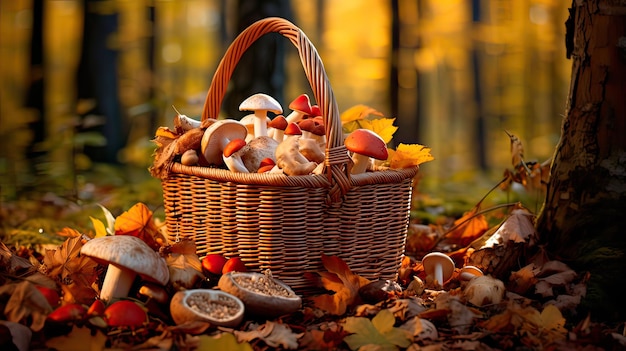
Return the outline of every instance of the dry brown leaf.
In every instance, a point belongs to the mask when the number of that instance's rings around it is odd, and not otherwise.
[[[476,206],[454,222],[453,229],[445,235],[446,242],[450,244],[457,245],[460,247],[465,247],[482,235],[489,229],[488,223],[483,215],[478,213],[480,208]]]
[[[89,303],[96,296],[96,292],[92,287],[98,276],[98,264],[89,257],[80,255],[80,250],[83,245],[82,236],[78,236],[69,238],[60,246],[55,250],[46,250],[41,269],[44,273],[59,283],[64,292],[63,298],[65,302],[85,302]]]
[[[51,338],[46,341],[46,346],[52,349],[67,351],[81,351],[85,350],[96,351],[104,350],[107,339],[107,336],[97,329],[94,333],[89,327],[84,327],[74,326],[71,332],[67,335],[60,336]]]
[[[242,331],[234,330],[233,333],[237,338],[238,342],[248,342],[257,339],[263,340],[267,345],[273,348],[281,347],[284,349],[294,350],[298,348],[298,339],[305,335],[302,333],[294,333],[288,325],[272,321],[268,321],[263,324],[251,323],[249,326],[248,331]]]
[[[342,259],[336,256],[327,256],[322,253],[322,263],[329,272],[321,272],[317,273],[321,276],[321,281],[324,288],[334,292],[334,294],[324,294],[312,297],[311,299],[316,307],[334,315],[342,315],[346,312],[347,308],[353,305],[358,297],[358,292],[359,288],[370,283],[369,280],[353,273]]]
[[[500,244],[510,241],[517,243],[526,243],[530,246],[534,245],[537,238],[537,233],[534,227],[534,215],[527,210],[522,208],[512,210],[510,217],[509,215],[496,231],[486,242],[482,247],[494,247]]]
[[[0,287],[0,292],[1,300],[7,300],[4,309],[4,314],[8,321],[25,324],[29,323],[29,327],[34,331],[38,331],[43,328],[47,314],[51,312],[52,308],[44,296],[37,289],[33,284],[27,281],[16,283],[6,284]]]

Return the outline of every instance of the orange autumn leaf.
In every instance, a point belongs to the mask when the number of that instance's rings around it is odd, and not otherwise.
[[[368,106],[361,104],[353,106],[341,113],[340,118],[344,125],[350,122],[365,119],[370,115],[374,115],[376,116],[383,117],[382,113]]]
[[[153,249],[156,251],[166,243],[165,239],[159,231],[153,220],[153,213],[144,203],[136,203],[133,207],[116,218],[114,227],[115,235],[126,235],[135,236],[141,239]]]
[[[340,258],[336,256],[327,256],[322,253],[322,263],[328,272],[320,272],[321,282],[324,288],[334,292],[334,294],[324,294],[310,298],[316,307],[334,315],[342,315],[346,312],[347,308],[353,305],[357,300],[359,288],[371,282],[367,279],[362,277],[352,272],[346,263]]]
[[[478,213],[479,208],[478,206],[467,212],[460,218],[454,222],[453,229],[446,234],[446,240],[458,245],[460,247],[465,247],[483,234],[489,229],[489,224],[483,215]]]
[[[423,163],[434,160],[434,157],[430,153],[431,149],[419,144],[402,144],[401,142],[395,150],[390,150],[390,168],[398,169],[414,167]]]

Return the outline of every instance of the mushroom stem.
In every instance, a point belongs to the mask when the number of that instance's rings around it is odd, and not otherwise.
[[[351,174],[357,174],[364,173],[371,165],[371,158],[367,156],[356,153],[353,153],[352,159],[354,163],[353,168],[352,166]]]
[[[254,114],[255,114],[256,118],[254,120],[254,134],[255,138],[257,138],[261,136],[267,136],[267,112],[263,110],[256,110]]]
[[[100,299],[109,302],[115,298],[122,297],[126,297],[128,294],[136,276],[136,273],[128,269],[117,266],[113,264],[109,264],[107,270],[100,293]]]
[[[443,268],[441,264],[435,264],[434,270],[434,274],[436,282],[437,285],[443,286]]]

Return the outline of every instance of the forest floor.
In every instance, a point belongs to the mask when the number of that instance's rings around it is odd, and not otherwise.
[[[429,193],[424,183],[415,191],[405,255],[395,283],[366,281],[335,256],[320,257],[327,271],[317,272],[328,292],[317,296],[304,296],[302,306],[297,312],[273,318],[246,317],[236,328],[217,327],[209,324],[177,325],[172,321],[167,304],[157,304],[131,291],[130,299],[148,311],[146,321],[137,327],[110,326],[105,316],[80,314],[58,321],[49,319],[51,311],[60,307],[42,302],[32,283],[51,284],[61,297],[61,305],[81,304],[87,309],[97,294],[97,273],[92,273],[94,281],[80,285],[65,278],[90,270],[102,273],[105,267],[86,261],[78,253],[85,239],[99,234],[99,223],[107,227],[107,213],[119,220],[137,204],[145,204],[150,216],[142,225],[160,225],[164,219],[160,183],[153,179],[106,169],[107,177],[79,178],[72,191],[30,192],[16,200],[0,202],[0,237],[4,247],[0,249],[0,319],[29,327],[32,333],[27,343],[35,350],[84,350],[87,344],[93,350],[214,350],[259,350],[280,349],[327,350],[626,350],[625,321],[603,321],[583,307],[589,275],[585,272],[575,272],[564,263],[550,259],[537,243],[538,238],[533,225],[538,201],[530,197],[521,200],[498,190],[490,192],[490,185],[467,187],[460,184],[444,190],[448,194],[459,194],[452,199]],[[453,275],[441,287],[424,268],[421,261],[425,254],[435,251],[446,253],[456,265]],[[467,280],[459,272],[465,264],[482,268],[485,278]],[[0,332],[3,351],[19,345],[17,339]],[[189,288],[215,288],[215,282],[204,278]],[[165,288],[172,294],[176,288],[170,284]],[[461,190],[474,188],[474,195]]]

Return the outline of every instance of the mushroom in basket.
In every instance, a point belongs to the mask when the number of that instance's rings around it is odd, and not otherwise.
[[[295,123],[290,123],[285,130],[285,139],[277,146],[275,154],[277,166],[281,168],[286,175],[306,175],[311,173],[316,167],[317,163],[309,161],[306,157],[301,154],[299,150],[299,140],[302,134],[299,126]]]
[[[388,156],[388,151],[384,140],[373,131],[366,129],[356,129],[346,137],[344,143],[347,149],[352,152],[352,159],[354,163],[351,172],[353,174],[359,174],[364,172],[372,167],[372,158],[380,160],[386,160]]]

